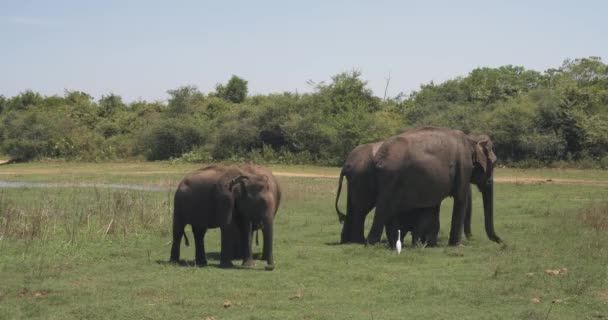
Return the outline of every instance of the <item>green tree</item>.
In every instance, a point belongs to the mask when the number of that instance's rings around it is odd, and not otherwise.
[[[246,99],[248,92],[248,81],[245,80],[233,74],[232,76],[226,85],[220,84],[216,84],[216,95],[221,98],[227,101],[234,103],[242,103]]]
[[[31,90],[26,90],[18,95],[11,98],[6,102],[7,109],[12,110],[25,110],[30,107],[39,105],[43,102],[43,97],[38,93]]]
[[[330,84],[320,83],[315,85],[317,101],[327,113],[334,115],[347,112],[372,112],[380,110],[380,99],[374,96],[371,89],[367,87],[367,82],[361,79],[361,71],[353,71],[340,73],[332,77],[332,81]]]
[[[171,118],[160,121],[153,126],[144,130],[138,140],[138,151],[144,154],[148,160],[166,160],[178,157],[185,153],[202,144],[205,140],[205,129],[194,123],[188,118]]]
[[[201,93],[196,86],[188,85],[190,86],[184,86],[171,90],[166,91],[170,96],[168,103],[168,109],[170,114],[175,116],[180,115],[187,114],[191,114],[196,111],[198,106],[204,102],[205,98],[204,94]]]
[[[107,118],[112,116],[117,112],[124,110],[126,106],[123,102],[121,96],[113,94],[108,95],[103,95],[98,104],[99,106],[99,115],[104,118]]]
[[[8,102],[5,96],[4,95],[0,95],[0,114],[2,114],[7,107],[7,102]]]

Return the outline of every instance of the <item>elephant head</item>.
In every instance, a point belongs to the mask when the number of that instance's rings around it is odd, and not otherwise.
[[[472,173],[471,182],[475,184],[482,190],[484,184],[492,183],[494,162],[496,162],[497,158],[493,151],[493,143],[487,135],[481,135],[477,136],[469,135],[469,141],[472,147],[472,159],[474,168]]]
[[[256,221],[261,219],[261,211],[257,208],[259,205],[261,196],[265,190],[268,190],[268,177],[248,174],[242,172],[227,181],[221,182],[222,186],[221,188],[224,195],[229,198],[234,208],[238,210],[239,214],[247,215],[247,218],[251,220]],[[227,222],[229,222],[234,218],[230,215]]]
[[[494,230],[493,219],[493,176],[494,164],[497,158],[493,151],[493,144],[490,138],[486,135],[467,135],[471,148],[471,152],[473,167],[471,177],[471,182],[477,186],[483,197],[484,215],[485,227],[488,237],[493,241],[500,243],[501,239],[496,234]]]

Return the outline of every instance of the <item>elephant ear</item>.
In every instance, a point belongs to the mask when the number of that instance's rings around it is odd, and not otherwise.
[[[249,179],[249,177],[243,175],[239,175],[231,179],[226,186],[228,189],[229,190],[233,190],[234,186],[238,183],[243,183],[244,181]]]
[[[479,140],[475,146],[475,151],[473,155],[473,162],[480,165],[484,172],[487,172],[488,168],[488,160],[490,160],[493,164],[497,158],[493,152],[492,147],[491,141],[489,139]]]

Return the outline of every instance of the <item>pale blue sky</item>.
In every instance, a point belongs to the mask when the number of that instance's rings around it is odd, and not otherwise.
[[[475,67],[513,64],[540,71],[561,65],[564,59],[597,56],[608,62],[608,1],[488,1],[342,1],[320,0],[292,1],[166,1],[122,0],[92,1],[59,0],[0,0],[0,94],[11,96],[27,89],[35,90],[47,95],[56,94],[63,95],[64,89],[86,91],[98,99],[102,94],[113,93],[121,95],[125,101],[167,99],[166,91],[184,85],[196,85],[202,92],[211,92],[218,82],[226,82],[233,73],[249,81],[250,94],[289,91],[311,91],[307,80],[326,81],[339,72],[359,69],[376,95],[383,96],[386,76],[391,75],[389,96],[417,89],[421,83],[438,82],[466,74]]]

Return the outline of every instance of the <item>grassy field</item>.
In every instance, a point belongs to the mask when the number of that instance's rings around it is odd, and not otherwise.
[[[205,268],[175,266],[166,263],[169,255],[172,191],[155,192],[93,188],[0,188],[0,319],[375,319],[608,319],[608,188],[595,186],[510,183],[497,184],[495,208],[496,231],[506,242],[499,246],[484,237],[480,193],[474,192],[473,239],[456,248],[446,248],[452,200],[443,201],[440,248],[406,247],[400,256],[383,246],[337,245],[340,229],[333,206],[337,183],[335,178],[279,176],[285,197],[275,222],[275,271],[263,271],[263,261],[251,269],[218,269],[219,232],[213,229],[205,236],[210,266]],[[160,163],[114,163],[102,164],[34,163],[0,167],[0,181],[133,183],[173,187],[183,174],[201,165]],[[497,176],[532,177],[586,180],[608,180],[607,171],[575,171],[498,169]],[[273,171],[336,176],[339,168],[274,166]],[[193,260],[193,247],[182,247],[183,259]],[[547,274],[544,270],[565,268],[559,275]],[[261,244],[253,250],[261,252]]]

